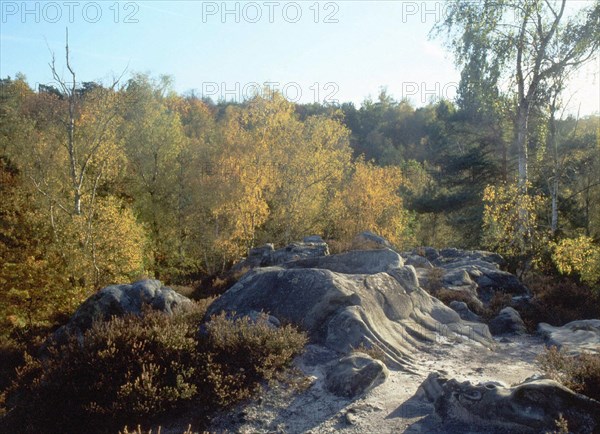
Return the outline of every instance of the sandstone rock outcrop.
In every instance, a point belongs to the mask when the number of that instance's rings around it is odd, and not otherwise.
[[[319,256],[311,258],[300,259],[282,264],[282,267],[289,269],[312,268],[328,270],[339,273],[348,274],[376,274],[382,272],[386,272],[403,267],[404,263],[402,257],[396,252],[387,248],[375,250],[356,250],[329,256]]]
[[[329,255],[329,249],[327,245],[320,236],[313,235],[304,238],[303,242],[293,243],[281,249],[275,249],[273,244],[269,243],[249,250],[248,257],[237,263],[232,269],[232,273],[244,272],[259,267],[263,267],[283,264],[287,262],[299,260],[299,259],[314,258]]]
[[[369,231],[366,231],[359,234],[353,239],[352,244],[352,249],[355,250],[386,249],[390,249],[393,247],[390,242],[384,238]]]
[[[433,275],[438,281],[437,285],[449,290],[460,291],[471,296],[472,302],[488,304],[496,292],[506,293],[512,296],[527,296],[529,291],[516,276],[499,268],[505,263],[500,255],[490,252],[461,250],[452,248],[438,250],[428,247],[426,248],[419,248],[412,251],[401,253],[407,264],[415,265],[421,286],[427,287],[431,283]]]
[[[384,352],[388,366],[410,370],[413,364],[411,356],[414,351],[439,339],[469,339],[487,346],[494,346],[487,325],[463,321],[458,314],[417,286],[415,270],[412,266],[404,266],[401,256],[389,248],[375,250],[353,251],[336,255],[299,259],[275,267],[255,268],[249,272],[212,304],[207,313],[208,316],[226,311],[242,314],[253,311],[263,311],[282,321],[289,321],[307,331],[313,342],[345,354],[362,345],[369,347],[376,345]]]
[[[449,307],[456,311],[463,320],[474,322],[482,322],[482,318],[470,310],[466,303],[456,300],[449,303]]]
[[[548,346],[555,346],[559,348],[563,348],[568,352],[572,354],[578,354],[584,352],[600,354],[600,320],[596,319],[590,320],[580,320],[571,322],[561,327],[554,327],[546,323],[540,323],[538,326],[538,331],[545,339]]]
[[[171,288],[163,286],[159,280],[142,280],[131,284],[113,285],[107,286],[88,298],[75,312],[66,325],[62,326],[54,333],[53,338],[59,342],[64,341],[69,334],[81,335],[92,326],[94,320],[108,320],[114,316],[123,316],[127,314],[141,315],[145,306],[172,316],[173,309],[193,303],[189,299],[179,294]]]
[[[503,432],[538,433],[556,430],[556,421],[562,416],[567,420],[570,433],[595,433],[600,427],[600,403],[570,390],[554,381],[542,379],[529,381],[510,387],[494,382],[475,384],[448,379],[437,373],[432,373],[422,384],[416,395],[434,403],[435,414],[447,424],[456,424],[456,430],[476,428],[488,432]]]

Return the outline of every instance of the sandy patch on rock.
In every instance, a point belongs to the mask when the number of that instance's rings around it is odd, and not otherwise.
[[[335,358],[335,354],[321,347],[309,346],[307,353],[296,360],[295,364],[313,384],[300,394],[281,387],[268,389],[260,398],[236,407],[230,411],[215,418],[210,430],[218,432],[261,433],[454,433],[456,428],[444,425],[434,416],[432,404],[416,396],[417,389],[430,372],[439,371],[460,381],[468,380],[474,383],[489,381],[498,381],[507,385],[516,384],[539,372],[534,358],[544,350],[544,343],[539,337],[526,335],[497,341],[497,349],[491,350],[477,344],[451,341],[441,338],[419,353],[415,354],[417,373],[411,374],[392,370],[386,382],[354,401],[335,396],[325,390],[323,382],[327,365]]]

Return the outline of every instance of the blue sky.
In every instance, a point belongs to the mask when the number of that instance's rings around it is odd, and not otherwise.
[[[383,85],[398,99],[406,96],[418,107],[433,98],[453,97],[459,75],[440,40],[428,40],[429,29],[444,16],[444,2],[400,1],[299,1],[215,2],[185,1],[87,2],[26,2],[1,0],[0,75],[4,77],[23,72],[32,86],[52,83],[49,65],[52,50],[56,55],[58,68],[63,71],[65,30],[68,25],[72,59],[80,81],[106,80],[123,72],[147,72],[155,76],[166,74],[173,76],[175,90],[218,98],[239,99],[252,92],[256,83],[269,82],[271,87],[283,90],[289,99],[305,102],[332,100],[360,102],[369,96],[375,98]],[[580,103],[583,114],[600,112],[599,64],[595,63],[580,73],[571,89],[571,111],[576,111]]]

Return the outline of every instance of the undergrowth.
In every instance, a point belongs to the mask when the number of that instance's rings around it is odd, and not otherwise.
[[[272,328],[263,316],[255,321],[245,318],[231,319],[223,315],[212,317],[199,331],[208,303],[201,303],[190,309],[178,311],[172,317],[148,309],[142,317],[132,315],[97,323],[81,337],[73,336],[63,345],[51,345],[42,358],[26,354],[24,365],[19,368],[15,379],[5,395],[7,413],[0,421],[0,432],[47,433],[87,433],[116,432],[127,424],[147,429],[162,416],[193,406],[206,414],[252,396],[264,381],[274,378],[304,347],[307,337],[291,326]]]
[[[574,356],[568,354],[564,351],[552,346],[538,357],[538,362],[543,372],[552,379],[561,383],[565,386],[572,390],[583,394],[600,402],[600,355],[596,354],[584,353]]]
[[[533,296],[527,308],[521,311],[522,318],[530,331],[534,333],[540,321],[555,326],[560,326],[575,320],[600,318],[600,294],[586,285],[576,282],[573,278],[552,276],[538,274],[529,276],[524,283],[530,288]]]

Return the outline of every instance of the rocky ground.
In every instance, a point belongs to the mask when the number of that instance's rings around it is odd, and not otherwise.
[[[214,417],[209,432],[262,433],[490,433],[513,432],[544,433],[553,431],[557,418],[564,416],[573,432],[584,433],[600,430],[600,403],[575,393],[556,382],[542,378],[536,360],[547,344],[558,345],[576,354],[583,351],[600,353],[600,320],[575,321],[559,328],[540,323],[538,334],[528,335],[518,311],[508,306],[486,324],[462,302],[453,302],[450,308],[422,288],[438,288],[467,300],[474,308],[487,307],[499,292],[516,306],[528,300],[529,290],[513,275],[501,269],[503,258],[491,252],[422,248],[401,254],[389,248],[389,242],[368,232],[357,236],[353,250],[330,256],[327,244],[318,236],[276,250],[270,244],[251,250],[249,256],[235,267],[245,274],[209,307],[205,319],[222,312],[256,318],[260,311],[268,313],[269,324],[277,328],[283,320],[306,330],[311,343],[295,361],[296,387],[271,384],[260,397]],[[59,340],[63,329],[80,335],[99,314],[104,318],[129,312],[140,313],[144,303],[169,314],[174,306],[190,302],[157,281],[144,281],[133,284],[107,287],[84,303],[65,327],[54,335]],[[162,426],[162,434],[187,432],[190,415]],[[358,347],[370,354],[355,352]]]
[[[491,350],[472,342],[454,342],[441,338],[418,355],[419,372],[412,374],[392,370],[386,381],[363,396],[355,400],[341,398],[330,393],[324,387],[323,363],[327,358],[327,351],[318,347],[309,347],[306,354],[296,360],[296,364],[313,383],[308,389],[298,394],[282,388],[272,388],[257,400],[240,406],[214,420],[211,431],[245,433],[307,433],[323,433],[336,432],[359,433],[482,433],[490,430],[477,431],[465,426],[450,426],[436,417],[431,403],[417,393],[420,385],[431,372],[439,371],[460,381],[482,382],[495,381],[509,385],[519,383],[531,376],[539,373],[535,360],[536,356],[543,351],[544,344],[540,337],[533,336],[516,336],[509,339],[498,339],[496,348]]]

